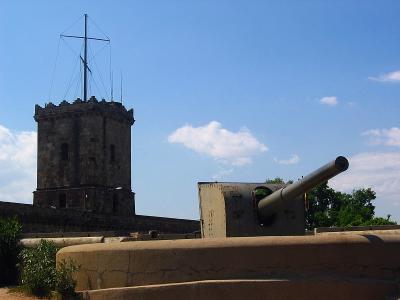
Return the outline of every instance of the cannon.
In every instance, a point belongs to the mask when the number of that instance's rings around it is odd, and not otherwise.
[[[201,233],[203,238],[222,237],[277,235],[305,235],[305,193],[319,184],[324,182],[346,170],[349,165],[348,160],[342,156],[338,156],[337,158],[294,183],[290,184],[247,183],[217,182],[199,182],[198,187],[200,206]]]

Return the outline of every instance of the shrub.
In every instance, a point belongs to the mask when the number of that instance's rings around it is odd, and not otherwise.
[[[79,269],[71,259],[67,261],[64,260],[60,262],[58,267],[56,267],[56,254],[59,249],[52,241],[41,240],[36,248],[25,249],[21,251],[21,279],[24,290],[30,294],[38,296],[50,296],[52,291],[56,291],[64,299],[71,299],[75,297],[75,291],[76,282],[73,278],[73,273]]]
[[[79,267],[74,263],[72,259],[67,260],[69,261],[62,260],[59,264],[56,271],[56,291],[62,296],[67,298],[69,297],[73,297],[75,294],[76,281],[73,278],[73,273],[79,270]]]
[[[18,243],[18,235],[20,234],[22,227],[16,218],[12,218],[4,219],[0,218],[0,281],[0,285],[16,284],[18,279],[18,268],[17,270],[18,257],[20,250]]]
[[[34,248],[21,250],[21,280],[23,285],[29,293],[39,296],[49,296],[56,285],[56,253],[58,249],[53,242],[41,240],[38,246]]]

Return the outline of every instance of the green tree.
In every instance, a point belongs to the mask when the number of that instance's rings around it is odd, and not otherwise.
[[[340,209],[338,212],[338,217],[337,221],[335,225],[344,227],[349,226],[359,226],[364,225],[368,222],[374,219],[374,211],[375,207],[371,201],[376,199],[375,192],[369,188],[367,189],[361,189],[353,191],[351,195],[346,195],[343,199]]]
[[[391,221],[389,215],[386,219],[379,217],[375,217],[375,207],[371,202],[377,198],[375,193],[371,188],[354,190],[351,194],[336,191],[328,186],[326,181],[313,189],[307,194],[306,228],[311,229],[318,227],[330,227],[337,226],[341,227],[356,226],[379,225],[391,225],[397,222]]]
[[[269,184],[285,184],[284,180],[283,179],[279,177],[274,177],[276,178],[272,179],[267,178],[266,183]]]
[[[387,215],[387,218],[377,217],[376,217],[369,221],[365,222],[364,226],[365,225],[368,226],[385,225],[397,225],[395,221],[390,220],[390,215]]]
[[[336,221],[338,217],[338,212],[340,208],[343,201],[343,196],[338,192],[329,187],[326,182],[319,185],[313,189],[307,194],[306,199],[307,199],[306,206],[307,211],[306,214],[306,228],[311,229],[317,227],[328,227],[333,226]]]
[[[294,183],[292,182],[294,181],[290,180],[285,183],[285,182],[282,178],[278,177],[273,178],[275,179],[271,179],[267,178],[266,181],[267,184],[289,184]]]

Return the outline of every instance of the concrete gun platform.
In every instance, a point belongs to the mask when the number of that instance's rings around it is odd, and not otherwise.
[[[400,235],[355,235],[347,235],[219,238],[208,239],[149,241],[70,246],[60,250],[57,255],[57,261],[72,258],[81,268],[77,274],[77,290],[82,291],[86,299],[222,299],[242,299],[247,296],[256,299],[383,299],[398,295],[398,284],[400,277]]]

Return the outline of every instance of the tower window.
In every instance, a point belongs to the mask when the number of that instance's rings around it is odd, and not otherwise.
[[[59,207],[62,208],[66,208],[66,195],[65,193],[61,193],[60,195],[59,193]]]
[[[115,194],[113,194],[113,214],[115,214],[117,212],[118,208],[118,196]]]
[[[113,145],[110,145],[110,161],[113,161],[111,162],[115,161],[115,145],[111,144]]]
[[[62,143],[61,146],[61,160],[65,161],[69,159],[69,147],[68,143]]]

